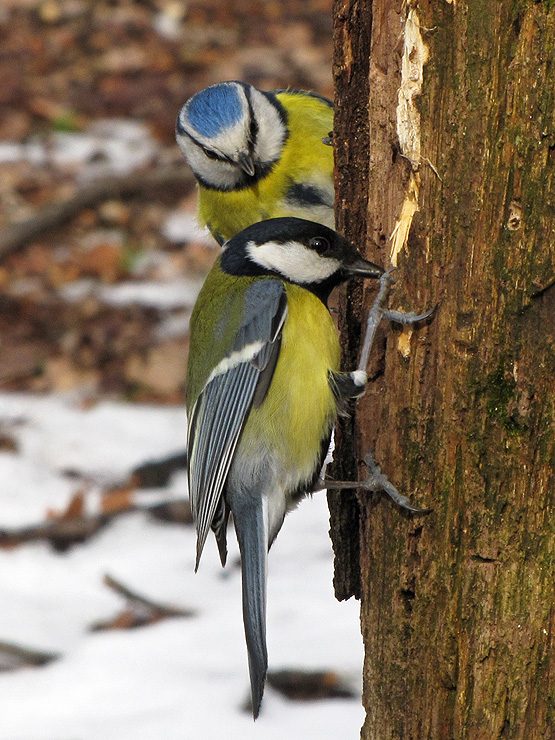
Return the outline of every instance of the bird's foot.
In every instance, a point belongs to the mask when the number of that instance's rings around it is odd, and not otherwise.
[[[366,370],[371,349],[374,339],[376,331],[382,319],[387,319],[405,325],[412,325],[425,320],[432,316],[437,308],[437,305],[424,313],[418,314],[411,312],[406,313],[399,311],[387,309],[385,306],[391,285],[395,282],[393,274],[396,268],[389,268],[380,278],[380,286],[379,291],[369,312],[364,340],[359,363],[358,370]]]
[[[371,452],[368,452],[365,458],[365,462],[368,472],[367,478],[363,481],[344,481],[322,480],[319,481],[315,491],[321,490],[362,489],[374,492],[383,491],[400,507],[412,513],[419,514],[427,514],[431,512],[431,509],[423,509],[413,506],[408,498],[399,492],[396,488],[382,472],[379,466],[377,465]]]
[[[367,467],[368,475],[366,479],[360,486],[360,487],[370,491],[383,491],[400,507],[413,513],[422,514],[427,514],[431,512],[431,509],[422,509],[411,504],[409,498],[399,492],[395,486],[390,482],[386,475],[382,473],[380,468],[375,461],[372,453],[368,452],[365,457],[365,463]]]

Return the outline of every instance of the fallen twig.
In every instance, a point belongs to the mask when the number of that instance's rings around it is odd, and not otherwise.
[[[12,643],[0,642],[0,671],[14,670],[23,667],[44,665],[60,657],[59,654],[53,652],[41,651],[23,647]]]
[[[126,599],[126,605],[123,611],[109,620],[96,623],[90,626],[90,631],[101,631],[119,629],[131,629],[155,623],[163,619],[176,617],[189,618],[195,615],[194,611],[177,607],[172,605],[160,604],[142,595],[138,594],[111,576],[106,574],[102,580],[105,584]]]
[[[151,504],[138,504],[132,503],[126,506],[97,514],[83,515],[78,515],[71,518],[59,518],[34,525],[11,529],[0,529],[0,547],[10,548],[29,542],[39,540],[46,540],[57,550],[63,551],[74,545],[85,541],[113,519],[121,514],[133,511],[141,511],[152,515],[160,520],[184,523],[192,522],[188,499],[171,499]]]
[[[55,549],[64,550],[70,546],[85,540],[97,531],[111,518],[109,514],[93,516],[82,516],[69,520],[56,520],[14,529],[0,529],[0,547],[13,547],[27,542],[39,540],[48,540]]]
[[[147,172],[135,172],[129,175],[106,177],[84,186],[73,196],[66,200],[48,205],[31,218],[8,226],[0,233],[0,260],[22,248],[45,232],[59,227],[65,224],[81,210],[93,207],[106,200],[129,197],[170,186],[184,189],[194,183],[193,175],[184,164],[166,166]]]
[[[103,577],[103,583],[130,601],[152,610],[158,612],[167,617],[190,617],[194,615],[194,611],[170,605],[165,605],[157,603],[150,599],[135,592],[108,574]]]

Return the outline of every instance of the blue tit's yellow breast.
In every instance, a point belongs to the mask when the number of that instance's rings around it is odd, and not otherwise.
[[[329,370],[339,370],[340,350],[337,332],[328,310],[318,298],[308,291],[296,285],[286,284],[288,304],[288,314],[283,328],[281,348],[274,374],[267,396],[258,409],[252,409],[243,434],[242,446],[255,448],[261,439],[271,448],[283,466],[294,467],[299,474],[299,481],[311,480],[318,463],[323,439],[327,437],[335,421],[336,415],[336,402],[329,385],[328,376]]]
[[[292,185],[298,184],[312,186],[327,192],[333,203],[333,148],[322,143],[322,138],[327,136],[333,127],[333,110],[326,102],[316,97],[295,93],[281,92],[276,96],[285,108],[287,114],[289,135],[284,145],[281,157],[274,165],[270,173],[252,186],[237,191],[223,192],[199,187],[199,219],[202,224],[207,224],[212,232],[228,239],[251,224],[264,219],[287,216],[295,216],[317,221],[333,227],[333,208],[320,206],[302,209],[287,202],[287,195]]]

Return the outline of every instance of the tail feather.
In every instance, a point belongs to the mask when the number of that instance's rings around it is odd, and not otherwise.
[[[227,559],[227,529],[230,511],[229,507],[223,498],[222,499],[212,524],[212,528],[215,534],[216,539],[221,563],[222,567],[225,567]]]
[[[267,535],[262,500],[255,501],[251,499],[242,506],[240,512],[234,512],[234,520],[241,553],[242,576],[243,617],[248,654],[253,716],[255,720],[259,714],[264,688],[268,665],[266,641],[266,589],[267,567]]]

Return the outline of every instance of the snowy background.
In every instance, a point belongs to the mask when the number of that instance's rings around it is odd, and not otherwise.
[[[325,494],[306,500],[287,519],[269,558],[268,639],[270,669],[320,670],[351,692],[351,698],[292,700],[268,685],[260,717],[255,724],[245,706],[250,692],[241,611],[241,591],[237,547],[231,530],[229,565],[222,571],[213,540],[206,546],[199,572],[194,575],[195,537],[191,523],[161,521],[146,511],[121,512],[96,532],[61,551],[44,534],[29,540],[12,532],[98,514],[128,496],[141,508],[168,499],[187,499],[184,473],[176,473],[164,489],[142,489],[129,474],[139,465],[183,450],[185,442],[184,394],[190,313],[197,291],[218,250],[196,227],[194,183],[173,138],[177,110],[193,92],[222,79],[242,79],[263,89],[304,88],[333,97],[331,0],[288,0],[287,4],[242,0],[95,0],[11,0],[0,4],[0,276],[0,740],[81,740],[357,739],[364,718],[360,701],[362,657],[358,602],[337,603],[332,590],[333,565]],[[130,605],[103,581],[106,574],[152,601],[191,611],[194,616],[169,618],[131,629],[124,618]],[[67,218],[14,244],[8,238],[12,224],[42,219],[50,208],[69,203],[99,181],[107,188],[97,200],[75,208]],[[137,174],[146,187],[125,191],[126,176]],[[36,667],[32,650],[57,657]],[[112,630],[92,631],[100,623],[112,623]],[[24,649],[18,657],[9,652],[14,645]]]
[[[288,700],[268,687],[260,717],[255,724],[243,707],[248,696],[248,672],[241,617],[240,576],[233,533],[228,567],[222,572],[214,544],[207,546],[198,574],[194,574],[195,537],[193,527],[157,522],[144,513],[128,513],[117,518],[93,538],[60,554],[43,542],[0,550],[0,640],[61,655],[48,665],[0,673],[0,740],[115,740],[261,738],[297,737],[317,740],[357,737],[364,717],[359,698],[301,702]],[[94,509],[95,485],[124,477],[138,462],[183,448],[185,417],[183,409],[103,402],[86,411],[70,398],[1,394],[0,419],[18,439],[19,453],[0,452],[0,525],[14,527],[38,522],[47,508],[63,510],[77,487],[62,471],[78,470],[90,478],[89,505]],[[337,603],[332,592],[332,562],[325,495],[306,500],[289,516],[271,552],[268,601],[268,636],[270,668],[315,668],[338,672],[358,694],[362,655],[357,602]],[[154,600],[194,610],[194,617],[169,619],[137,629],[90,633],[90,625],[118,613],[124,600],[101,583],[106,573]],[[164,495],[182,497],[187,483],[178,473]],[[154,501],[162,492],[147,491],[141,499]]]

